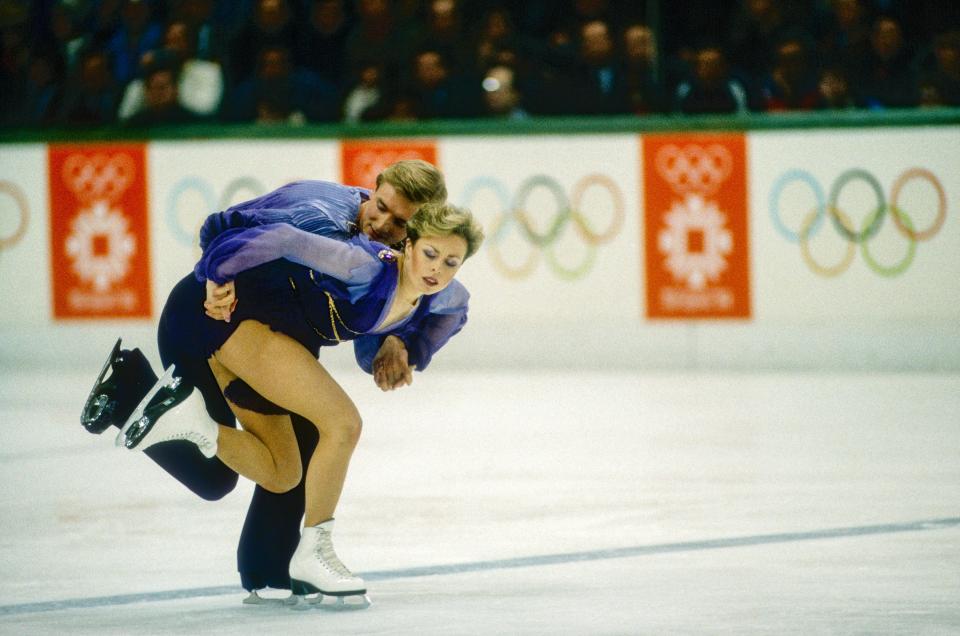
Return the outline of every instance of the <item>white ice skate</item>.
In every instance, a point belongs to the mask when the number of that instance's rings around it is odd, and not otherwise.
[[[187,440],[197,445],[203,455],[209,458],[215,456],[217,451],[218,425],[207,414],[200,394],[191,387],[181,384],[181,378],[174,376],[174,367],[170,366],[148,392],[127,420],[116,439],[116,445],[141,451],[161,442],[176,440]]]
[[[335,553],[332,542],[333,519],[315,526],[304,528],[300,541],[290,563],[289,569],[292,593],[300,598],[297,608],[316,607],[323,609],[364,609],[370,605],[363,579],[352,574],[340,560]],[[323,603],[323,596],[329,596],[335,599],[335,603]],[[306,596],[312,594],[318,595],[314,597]]]

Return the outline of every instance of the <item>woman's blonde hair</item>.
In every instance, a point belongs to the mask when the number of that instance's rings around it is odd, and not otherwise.
[[[447,194],[444,176],[436,167],[426,161],[418,160],[400,160],[390,165],[377,175],[376,184],[378,188],[385,182],[394,187],[396,191],[412,203],[417,204],[429,202],[442,202],[446,200]]]
[[[458,235],[467,242],[467,250],[465,258],[472,256],[480,247],[484,239],[484,233],[482,227],[470,210],[447,203],[429,202],[420,207],[407,223],[407,235],[412,244],[422,237]]]

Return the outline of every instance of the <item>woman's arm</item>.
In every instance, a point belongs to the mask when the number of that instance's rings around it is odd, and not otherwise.
[[[355,356],[359,366],[368,373],[372,373],[373,361],[386,337],[392,335],[401,339],[407,351],[408,365],[422,371],[429,365],[432,358],[449,340],[461,330],[467,321],[469,293],[463,285],[454,279],[448,287],[436,295],[432,300],[429,313],[416,323],[408,323],[397,329],[386,334],[362,336],[354,341]]]
[[[284,258],[328,275],[349,285],[364,284],[373,279],[382,267],[382,263],[361,246],[305,232],[285,223],[274,223],[251,228],[239,228],[224,231],[209,243],[195,269],[195,275],[199,281],[212,280],[218,284],[231,280],[241,272],[280,258]]]

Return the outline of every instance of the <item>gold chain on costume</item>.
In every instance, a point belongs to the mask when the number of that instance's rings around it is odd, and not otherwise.
[[[345,322],[340,315],[332,295],[327,291],[323,292],[327,296],[331,329],[335,338],[330,338],[318,329],[307,316],[305,308],[301,305],[304,314],[304,318],[314,331],[318,335],[325,340],[339,343],[343,343],[337,328],[337,322],[339,322],[340,326],[352,334],[357,335],[363,335],[363,333],[352,330]],[[296,296],[299,296],[297,287],[292,277],[287,278]],[[310,276],[312,281],[316,282],[313,270],[310,270]]]

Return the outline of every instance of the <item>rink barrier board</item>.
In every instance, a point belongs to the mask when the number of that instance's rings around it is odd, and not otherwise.
[[[57,319],[51,308],[58,298],[50,252],[65,241],[53,228],[62,218],[52,212],[48,148],[74,148],[97,166],[98,134],[117,142],[106,132],[78,135],[74,144],[5,143],[0,149],[0,217],[0,294],[17,302],[0,304],[0,364],[41,362],[49,355],[28,345],[34,338],[55,344],[68,360],[100,358],[118,331],[149,334],[166,293],[197,259],[196,232],[205,214],[296,179],[369,180],[387,162],[412,155],[434,161],[446,172],[450,201],[473,208],[487,226],[487,246],[461,273],[473,296],[468,334],[453,340],[438,362],[469,366],[565,367],[569,365],[657,368],[960,370],[960,285],[952,273],[960,270],[960,235],[957,224],[960,134],[951,113],[850,114],[693,119],[677,130],[678,119],[551,120],[495,130],[478,123],[371,129],[373,136],[353,135],[344,126],[236,138],[247,128],[210,127],[204,138],[181,139],[169,130],[138,146],[144,149],[149,222],[139,242],[150,255],[150,271],[126,282],[148,288],[153,308],[143,320],[122,320],[118,314],[82,319]],[[744,228],[689,224],[696,214],[726,218],[728,203],[713,199],[713,186],[732,178],[723,151],[714,143],[718,136],[744,140],[743,175],[736,178],[748,201]],[[685,288],[666,295],[680,313],[664,316],[651,308],[649,265],[686,240],[691,254],[713,250],[713,266],[673,268]],[[730,287],[718,284],[735,253],[745,265],[737,280],[748,298],[737,312],[706,312],[730,302]],[[872,195],[890,202],[896,193],[900,202],[880,223],[868,223]],[[651,174],[669,184],[659,195],[648,197]],[[644,145],[654,138],[670,152],[645,156]],[[667,219],[686,218],[670,235]],[[839,241],[826,252],[813,241]],[[833,207],[851,209],[831,217]],[[79,200],[70,214],[86,208]]]

